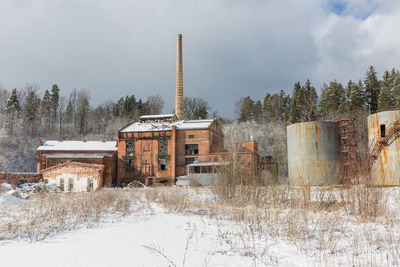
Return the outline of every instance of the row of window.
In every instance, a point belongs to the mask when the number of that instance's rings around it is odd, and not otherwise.
[[[57,166],[61,164],[65,163],[65,161],[52,161],[51,164],[52,167]],[[72,160],[72,162],[89,163],[87,164],[91,163],[93,162],[86,160],[84,161],[80,161]]]

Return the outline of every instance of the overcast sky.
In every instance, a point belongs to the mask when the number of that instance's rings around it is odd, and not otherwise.
[[[183,33],[184,73],[184,95],[203,98],[223,116],[232,118],[235,102],[241,98],[249,95],[254,99],[262,99],[267,92],[274,93],[282,89],[290,93],[296,80],[302,83],[308,78],[319,91],[323,83],[335,79],[342,82],[363,77],[369,65],[375,65],[380,76],[385,69],[400,68],[400,0],[352,0],[348,1],[306,0],[145,0],[0,0],[0,83],[4,89],[21,88],[28,83],[36,83],[43,91],[56,82],[66,96],[73,88],[90,90],[92,103],[96,104],[106,100],[116,101],[120,97],[131,93],[144,100],[150,95],[160,94],[165,100],[165,112],[172,112],[175,92],[176,34]]]

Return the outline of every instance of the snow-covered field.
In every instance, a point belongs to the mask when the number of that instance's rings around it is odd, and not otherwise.
[[[180,188],[170,187],[123,190],[105,190],[99,193],[83,194],[51,194],[47,196],[33,196],[25,200],[17,198],[9,201],[11,195],[3,192],[0,203],[0,266],[267,266],[395,266],[400,264],[400,227],[399,221],[400,188],[372,188],[356,187],[352,189],[324,188],[299,188],[277,187],[262,191],[261,201],[253,199],[248,191],[241,191],[241,196],[233,200],[214,200],[222,195],[205,188]],[[79,201],[90,203],[101,202],[104,209],[94,204],[79,207]],[[38,223],[34,230],[22,222]],[[41,220],[28,218],[40,213]],[[38,238],[31,233],[39,233]],[[58,224],[63,226],[54,228]],[[49,205],[46,201],[54,203]]]

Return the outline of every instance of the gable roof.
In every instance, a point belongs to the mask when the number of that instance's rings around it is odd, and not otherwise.
[[[115,141],[64,141],[46,140],[42,145],[37,148],[38,151],[117,151],[117,142]]]
[[[70,166],[72,165],[72,166],[80,168],[92,168],[101,171],[103,170],[105,166],[103,165],[98,164],[84,163],[71,161],[67,161],[67,162],[54,166],[49,167],[40,171],[42,173],[50,172],[53,170]]]

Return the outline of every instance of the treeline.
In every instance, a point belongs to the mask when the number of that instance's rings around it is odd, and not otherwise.
[[[0,128],[6,128],[9,136],[19,135],[23,135],[31,137],[42,137],[60,139],[81,139],[89,136],[95,139],[115,139],[116,130],[125,123],[138,119],[141,115],[148,114],[157,114],[161,112],[164,102],[160,96],[149,96],[146,102],[141,99],[137,100],[134,95],[122,97],[116,102],[108,101],[92,106],[90,102],[90,93],[86,90],[74,90],[67,96],[62,96],[60,88],[55,83],[50,90],[45,90],[41,96],[38,86],[29,85],[21,89],[15,89],[8,91],[0,88]]]
[[[263,100],[254,101],[249,97],[245,97],[236,103],[237,118],[239,122],[250,121],[262,122],[274,121],[289,124],[300,122],[322,119],[334,119],[351,115],[364,116],[377,112],[396,109],[400,109],[400,72],[394,69],[385,71],[380,80],[374,67],[370,66],[362,79],[360,79],[356,82],[349,80],[345,86],[335,80],[323,85],[320,96],[319,97],[316,90],[308,79],[303,86],[299,82],[295,83],[292,94],[286,94],[282,89],[280,93],[271,94],[267,93]]]

